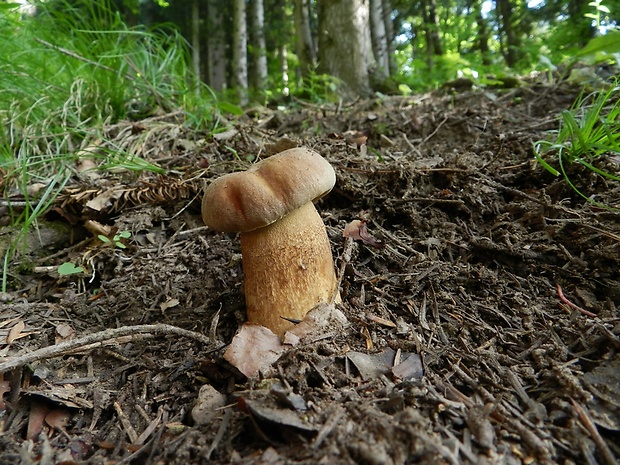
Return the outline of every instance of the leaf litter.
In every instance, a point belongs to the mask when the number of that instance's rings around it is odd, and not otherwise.
[[[137,123],[122,122],[108,128],[108,139],[135,157],[169,172],[100,171],[69,184],[40,225],[41,235],[59,223],[70,225],[70,235],[44,248],[30,248],[28,259],[43,271],[13,276],[15,292],[1,296],[0,321],[2,392],[0,463],[52,463],[72,460],[90,464],[127,463],[316,464],[619,463],[618,354],[620,350],[619,215],[594,207],[533,162],[532,144],[558,125],[552,117],[570,106],[580,90],[564,84],[553,86],[532,82],[526,87],[501,91],[438,92],[412,97],[385,97],[344,105],[308,105],[286,114],[265,108],[252,117],[240,116],[218,137],[187,130],[179,113]],[[327,227],[338,270],[342,302],[335,305],[347,324],[326,324],[317,334],[307,327],[258,370],[251,343],[240,359],[253,365],[247,378],[223,356],[245,319],[242,270],[236,237],[207,230],[200,220],[200,193],[211,179],[249,166],[249,159],[296,145],[307,145],[325,156],[337,170],[337,186],[317,206]],[[574,179],[611,205],[620,197],[619,185],[593,180],[586,171],[575,167]],[[103,247],[85,226],[90,221],[130,235],[125,248]],[[81,147],[89,152],[86,174],[95,172],[106,142],[85,140]],[[44,271],[68,262],[86,272],[61,277]]]

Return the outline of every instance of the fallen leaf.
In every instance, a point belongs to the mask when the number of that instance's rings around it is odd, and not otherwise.
[[[356,240],[361,240],[365,244],[377,248],[383,248],[386,244],[382,241],[374,237],[369,233],[367,229],[366,222],[359,220],[353,220],[346,226],[343,232],[343,237],[347,237]]]
[[[297,345],[301,339],[315,335],[324,334],[329,331],[340,330],[349,323],[345,315],[333,305],[323,303],[317,305],[307,313],[303,320],[286,333],[284,337],[284,343],[293,346]]]
[[[178,299],[174,298],[168,298],[166,301],[161,303],[160,306],[162,312],[168,309],[176,306],[180,303]]]
[[[403,354],[406,358],[400,363],[392,368],[392,374],[397,378],[407,381],[418,380],[422,378],[424,374],[424,370],[422,360],[420,354]]]
[[[71,415],[68,410],[60,409],[54,409],[49,412],[45,417],[45,423],[53,428],[66,434],[66,426],[68,425]]]
[[[317,428],[306,421],[302,420],[299,414],[288,409],[279,409],[262,406],[257,401],[252,401],[242,398],[238,398],[238,405],[242,411],[250,415],[255,419],[259,421],[296,429],[305,432],[316,432]]]
[[[359,372],[364,381],[376,378],[381,375],[385,375],[390,373],[390,368],[393,364],[396,352],[390,348],[386,348],[383,352],[372,354],[367,354],[355,351],[351,351],[347,353],[347,357],[355,366]]]
[[[18,339],[25,328],[25,324],[23,320],[20,320],[10,329],[6,338],[6,343],[10,345],[11,344],[17,339]]]
[[[253,377],[261,371],[266,369],[279,358],[285,347],[281,343],[279,337],[267,328],[259,325],[249,323],[245,323],[234,337],[229,346],[224,354],[224,358],[235,367],[243,374],[248,377]]]
[[[308,409],[305,399],[300,395],[293,392],[289,389],[284,388],[280,383],[276,383],[271,386],[270,390],[270,394],[272,394],[279,403],[286,407],[294,410],[303,411]]]
[[[49,411],[50,410],[48,406],[41,402],[33,401],[31,404],[26,435],[26,440],[35,440],[39,435],[42,431],[45,423],[45,418]]]

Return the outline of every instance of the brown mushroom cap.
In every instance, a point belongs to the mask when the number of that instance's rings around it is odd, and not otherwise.
[[[271,224],[304,205],[325,195],[333,188],[336,179],[334,170],[328,162],[317,153],[305,148],[295,148],[287,150],[257,163],[244,172],[227,174],[213,181],[206,189],[202,205],[202,216],[206,225],[215,230],[225,232],[248,232]]]

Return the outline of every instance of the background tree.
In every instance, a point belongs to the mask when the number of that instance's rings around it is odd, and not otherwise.
[[[352,0],[176,0],[167,3],[163,0],[102,0],[98,2],[83,0],[46,0],[47,8],[70,9],[88,18],[96,4],[107,3],[129,24],[164,30],[172,23],[190,44],[192,70],[214,90],[228,93],[221,98],[244,102],[251,98],[272,99],[291,92],[302,97],[324,92],[332,84],[320,74],[334,75],[346,84],[342,89],[352,95],[369,95],[371,91],[394,92],[398,86],[385,86],[395,81],[403,89],[426,89],[463,75],[470,76],[483,84],[483,79],[474,77],[512,73],[527,73],[542,66],[540,60],[557,64],[573,56],[577,50],[598,34],[617,26],[620,13],[620,0],[603,0],[599,28],[587,14],[597,13],[597,5],[587,0],[544,0],[530,8],[525,0]],[[258,91],[249,93],[248,86]]]
[[[390,65],[388,39],[385,24],[385,20],[383,12],[383,5],[381,0],[369,0],[370,12],[370,27],[372,43],[372,47],[376,66],[376,72],[380,77],[387,78],[390,72]]]
[[[264,28],[265,18],[263,0],[251,0],[251,16],[250,27],[252,67],[252,85],[255,89],[260,90],[264,89],[268,74],[267,64],[266,47]]]
[[[247,33],[246,10],[246,4],[245,0],[234,0],[233,7],[232,67],[232,84],[236,87],[241,104],[246,104],[248,100],[248,79],[247,56]]]
[[[221,91],[227,87],[227,73],[229,60],[228,51],[227,31],[231,31],[231,25],[226,25],[226,17],[230,17],[230,4],[223,5],[217,0],[207,0],[206,31],[206,36],[207,52],[206,61],[208,70],[206,74],[206,81],[215,91]]]
[[[303,79],[307,79],[314,70],[316,63],[316,52],[310,24],[309,0],[294,0],[294,13],[295,29],[296,45],[295,49],[298,57],[300,73]]]
[[[369,68],[371,60],[371,50],[369,28],[369,15],[368,0],[318,0],[319,34],[319,71],[337,77],[343,81],[347,89],[342,91],[350,97],[355,95],[368,96],[371,92],[369,76]]]

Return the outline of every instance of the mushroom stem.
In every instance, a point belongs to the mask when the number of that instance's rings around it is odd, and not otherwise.
[[[319,303],[329,303],[336,290],[337,282],[330,245],[323,222],[311,201],[272,224],[249,232],[241,232],[241,246],[245,284],[245,293],[248,321],[267,327],[280,337],[288,330],[294,325],[282,317],[301,321],[309,311]]]

